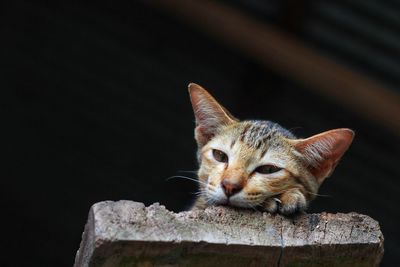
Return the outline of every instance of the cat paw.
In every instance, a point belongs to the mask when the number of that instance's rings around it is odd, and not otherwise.
[[[299,212],[304,211],[307,207],[307,203],[306,199],[302,193],[298,190],[292,190],[282,194],[280,198],[281,202],[279,206],[279,212],[284,215],[290,215]]]
[[[270,213],[277,213],[279,207],[279,203],[282,202],[277,198],[269,198],[264,202],[263,207],[264,210]]]

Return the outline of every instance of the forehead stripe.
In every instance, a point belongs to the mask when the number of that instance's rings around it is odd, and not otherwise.
[[[240,135],[240,140],[243,141],[244,141],[246,134],[247,136],[247,131],[248,131],[251,125],[252,124],[247,124],[243,130]]]
[[[268,150],[268,147],[265,147],[260,155],[260,159],[264,157]]]
[[[236,142],[236,139],[233,139],[231,143],[230,148],[232,149]]]
[[[245,140],[248,145],[258,148],[264,143],[264,137],[268,132],[268,125],[258,122],[254,122],[251,126],[247,132],[246,137],[245,135]]]

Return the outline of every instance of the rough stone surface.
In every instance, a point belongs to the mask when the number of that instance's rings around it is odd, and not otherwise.
[[[383,254],[383,237],[378,222],[367,216],[355,213],[343,214],[304,214],[291,218],[249,210],[239,210],[223,207],[210,207],[203,211],[198,210],[178,213],[173,213],[157,203],[146,208],[142,203],[128,201],[104,201],[92,206],[75,262],[75,267],[145,266],[304,266],[378,266]]]

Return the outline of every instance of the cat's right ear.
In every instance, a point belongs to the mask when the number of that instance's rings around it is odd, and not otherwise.
[[[194,112],[196,123],[195,134],[195,138],[197,142],[200,147],[204,146],[216,133],[221,126],[228,125],[238,120],[235,118],[222,106],[202,87],[194,83],[190,83],[188,87],[192,105]]]

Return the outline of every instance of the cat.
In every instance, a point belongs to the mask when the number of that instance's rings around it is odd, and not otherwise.
[[[195,137],[198,147],[197,157],[199,162],[198,179],[200,192],[191,209],[203,209],[211,205],[224,205],[243,208],[252,208],[273,213],[280,213],[284,215],[289,215],[306,210],[309,204],[315,197],[321,184],[333,171],[341,158],[352,142],[354,135],[352,130],[345,128],[335,129],[318,134],[305,139],[297,139],[293,133],[274,122],[259,120],[250,120],[240,121],[222,106],[204,88],[191,82],[188,89],[195,116]]]

